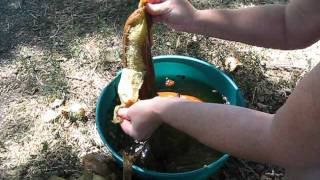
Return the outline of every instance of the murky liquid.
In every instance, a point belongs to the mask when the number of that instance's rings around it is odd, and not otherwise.
[[[147,142],[137,142],[123,133],[119,125],[112,124],[110,119],[108,122],[111,127],[107,133],[108,140],[114,149],[121,154],[121,152],[125,151],[136,155],[136,161],[133,163],[145,169],[152,170],[159,172],[183,172],[197,169],[209,164],[221,157],[222,153],[214,150],[200,143],[186,134],[166,125],[162,125],[152,136]],[[222,96],[212,87],[207,86],[207,85],[182,76],[178,76],[174,77],[167,77],[175,81],[175,86],[170,88],[166,87],[164,84],[166,77],[161,77],[157,79],[159,86],[157,87],[159,91],[171,91],[186,95],[192,95],[206,102],[219,103],[224,103]],[[113,109],[109,112],[113,114]],[[116,99],[115,105],[118,103]]]

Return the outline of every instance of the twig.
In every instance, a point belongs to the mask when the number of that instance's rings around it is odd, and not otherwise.
[[[67,79],[75,80],[87,82],[87,81],[83,79],[78,77],[74,77],[66,76]]]
[[[60,27],[58,23],[57,25],[57,29],[55,33],[51,36],[49,38],[51,39],[55,37],[58,33],[60,31]]]

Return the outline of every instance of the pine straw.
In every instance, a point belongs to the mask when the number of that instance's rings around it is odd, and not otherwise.
[[[96,100],[104,86],[112,79],[120,68],[121,42],[121,35],[124,21],[137,5],[114,0],[60,0],[56,1],[22,0],[5,0],[0,2],[0,137],[0,179],[44,179],[52,175],[67,177],[71,179],[79,177],[82,173],[81,159],[84,155],[94,152],[110,155],[108,151],[102,144],[95,128],[95,106]],[[305,50],[293,51],[281,51],[259,48],[233,42],[229,42],[207,37],[174,31],[159,25],[154,28],[155,33],[153,55],[168,54],[175,54],[186,55],[206,60],[224,70],[224,59],[230,56],[238,58],[244,65],[230,75],[241,88],[248,102],[249,107],[271,113],[275,112],[285,101],[302,75],[316,64],[319,56],[319,43]],[[283,171],[276,167],[235,159],[231,159],[215,179],[281,179]],[[56,98],[66,98],[66,106],[76,102],[86,104],[86,121],[78,120],[71,124],[62,118],[47,124],[40,117]],[[191,1],[199,8],[217,7],[222,8],[226,7],[233,8],[262,4],[279,3],[275,1],[239,1],[208,1]],[[279,59],[286,63],[280,64]]]

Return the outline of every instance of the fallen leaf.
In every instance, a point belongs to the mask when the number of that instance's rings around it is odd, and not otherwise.
[[[48,123],[53,121],[57,119],[58,117],[59,119],[60,114],[51,109],[48,110],[43,114],[41,118],[44,122]]]
[[[168,78],[166,78],[165,85],[167,87],[173,87],[175,85],[175,81]]]
[[[79,119],[85,118],[86,114],[86,106],[83,104],[77,103],[75,103],[71,105],[69,111],[70,113],[68,114],[72,117],[70,118],[81,118]]]
[[[84,104],[79,103],[75,103],[71,105],[70,108],[70,112],[77,113],[77,112],[80,113],[81,109],[85,109],[86,108]]]
[[[229,57],[227,58],[226,58],[225,62],[225,66],[227,70],[229,70],[231,72],[235,71],[239,65],[240,66],[243,65],[237,58],[233,57]]]

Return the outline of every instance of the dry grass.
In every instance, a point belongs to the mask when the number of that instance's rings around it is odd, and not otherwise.
[[[57,175],[74,179],[82,175],[81,159],[84,155],[94,152],[110,155],[99,139],[95,128],[95,105],[97,97],[104,86],[114,77],[116,72],[120,69],[121,39],[122,28],[125,20],[135,7],[116,0],[58,0],[54,1],[44,0],[1,0],[0,5],[0,130],[0,179],[44,179],[52,175]],[[203,59],[223,69],[225,58],[231,56],[238,58],[244,65],[237,71],[229,74],[241,88],[248,102],[249,107],[273,113],[283,104],[297,82],[305,72],[311,69],[318,61],[320,47],[319,43],[305,50],[291,51],[282,51],[259,48],[233,42],[229,42],[192,34],[176,32],[160,25],[155,27],[155,34],[153,55],[174,54],[187,55]],[[274,167],[236,159],[231,159],[215,179],[280,179],[282,171]],[[86,122],[79,119],[72,123],[62,118],[47,124],[40,118],[55,98],[66,98],[66,106],[76,102],[86,104]],[[193,2],[198,8],[206,8],[213,7],[222,8],[226,7],[233,8],[263,4],[286,2],[269,0],[265,1],[244,0],[212,1],[198,0]]]

